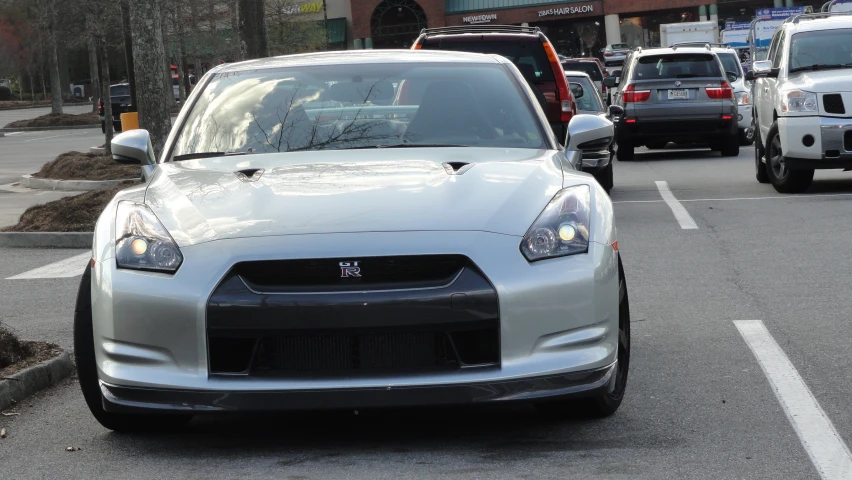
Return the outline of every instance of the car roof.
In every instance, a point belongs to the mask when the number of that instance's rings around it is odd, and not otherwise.
[[[822,17],[816,16],[810,17],[807,15],[801,15],[798,19],[798,23],[794,20],[784,24],[792,33],[810,31],[814,31],[844,28],[852,28],[852,15],[833,15],[829,17]]]
[[[716,53],[704,47],[660,47],[658,48],[653,48],[638,50],[633,52],[639,57],[649,55],[662,55],[684,53]]]
[[[370,64],[438,62],[476,64],[510,63],[507,59],[498,55],[473,53],[444,50],[388,50],[358,50],[321,52],[273,57],[220,65],[210,71],[217,73],[299,66]]]
[[[566,77],[584,77],[590,81],[591,83],[591,78],[587,73],[578,71],[566,71],[565,74]]]

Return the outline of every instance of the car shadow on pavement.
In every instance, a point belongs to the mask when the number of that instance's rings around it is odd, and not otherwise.
[[[683,161],[696,160],[713,159],[717,158],[722,159],[719,152],[712,151],[708,148],[697,147],[693,149],[689,148],[670,148],[663,150],[658,149],[652,150],[636,150],[634,159],[631,163],[635,162],[658,161]],[[728,157],[732,159],[737,157]]]
[[[848,179],[840,178],[830,178],[824,179],[820,178],[820,172],[818,171],[810,188],[804,194],[852,194],[852,172],[845,172],[844,175],[848,175]]]

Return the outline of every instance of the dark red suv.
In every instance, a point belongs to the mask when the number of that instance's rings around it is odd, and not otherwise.
[[[505,26],[495,25],[478,25],[424,29],[414,43],[412,49],[450,50],[502,55],[516,65],[535,93],[548,119],[554,133],[560,142],[564,142],[569,121],[576,112],[576,103],[566,81],[563,69],[553,46],[544,34],[536,27]]]

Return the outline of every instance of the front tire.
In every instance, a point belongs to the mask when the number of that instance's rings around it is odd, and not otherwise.
[[[765,166],[767,175],[774,188],[780,193],[801,193],[807,190],[812,183],[814,174],[814,169],[808,169],[796,170],[790,169],[786,160],[783,155],[777,121],[770,128],[767,139],[766,156],[766,162]]]
[[[658,141],[654,142],[650,142],[645,145],[649,149],[659,150],[663,149],[667,146],[668,142],[666,141]]]
[[[769,178],[766,167],[762,159],[764,158],[765,151],[756,122],[753,127],[755,146],[755,174],[756,180],[760,183],[765,184],[769,183]]]
[[[739,155],[740,147],[739,139],[739,135],[732,135],[722,139],[720,146],[720,152],[723,157],[735,157]]]
[[[598,396],[579,400],[551,401],[543,401],[535,404],[536,408],[539,412],[549,416],[558,417],[564,417],[576,415],[592,418],[602,418],[610,416],[616,412],[622,403],[626,389],[629,370],[630,352],[630,322],[629,301],[622,263],[619,256],[618,263],[619,287],[619,335],[617,356],[618,362],[612,392],[603,393]]]
[[[604,189],[608,194],[613,187],[614,182],[613,175],[613,166],[611,160],[608,165],[603,169],[597,172],[593,175],[598,182]]]
[[[744,128],[739,130],[739,146],[749,146],[755,143],[755,134],[753,128]]]
[[[634,150],[634,145],[629,140],[626,140],[618,142],[617,155],[618,161],[630,161],[634,160],[635,155]]]
[[[192,417],[188,415],[159,415],[155,414],[145,415],[123,414],[108,412],[103,409],[103,403],[97,372],[92,321],[91,298],[91,267],[87,266],[79,287],[74,318],[74,348],[80,386],[86,403],[96,420],[108,429],[120,432],[151,431],[162,430],[181,426],[187,423]]]

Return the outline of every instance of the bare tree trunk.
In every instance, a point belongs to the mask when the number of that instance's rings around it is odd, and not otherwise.
[[[55,5],[51,7],[50,18],[48,22],[48,54],[50,81],[50,88],[52,100],[52,114],[63,114],[62,90],[58,62],[57,51],[56,24]]]
[[[241,37],[239,29],[239,13],[238,0],[231,0],[229,3],[229,9],[232,33],[232,61],[238,61],[242,60],[241,51]]]
[[[105,135],[105,152],[111,155],[111,143],[113,136],[113,121],[112,104],[110,90],[108,53],[106,35],[99,35],[99,41],[101,53],[101,76],[104,80],[101,82],[102,88],[101,97],[104,103]]]
[[[171,126],[170,111],[165,83],[163,70],[166,58],[158,0],[134,0],[133,6],[130,10],[134,66],[137,82],[137,97],[140,126],[149,131],[156,156],[161,154]]]
[[[128,0],[120,0],[120,5],[122,20],[122,27],[124,35],[124,44],[126,61],[128,74],[127,79],[130,86],[131,102],[130,112],[138,112],[136,90],[135,71],[133,57],[129,7]]]
[[[185,62],[183,48],[184,36],[184,32],[182,16],[182,5],[176,3],[174,8],[173,23],[173,30],[178,35],[175,41],[176,47],[176,57],[175,64],[178,68],[177,72],[179,80],[179,100],[182,107],[185,103],[187,95],[185,80],[186,71],[184,67]]]
[[[267,57],[268,53],[267,38],[265,24],[265,10],[263,1],[259,0],[239,0],[239,18],[240,32],[243,40],[246,46],[246,58],[251,59]]]
[[[89,66],[91,83],[92,99],[92,111],[97,112],[99,92],[101,91],[100,86],[98,68],[98,55],[96,43],[96,40],[93,34],[89,34],[87,41],[88,45]]]
[[[31,100],[34,101],[36,100],[34,91],[34,80],[32,70],[32,65],[28,71],[29,82],[30,86]]]

